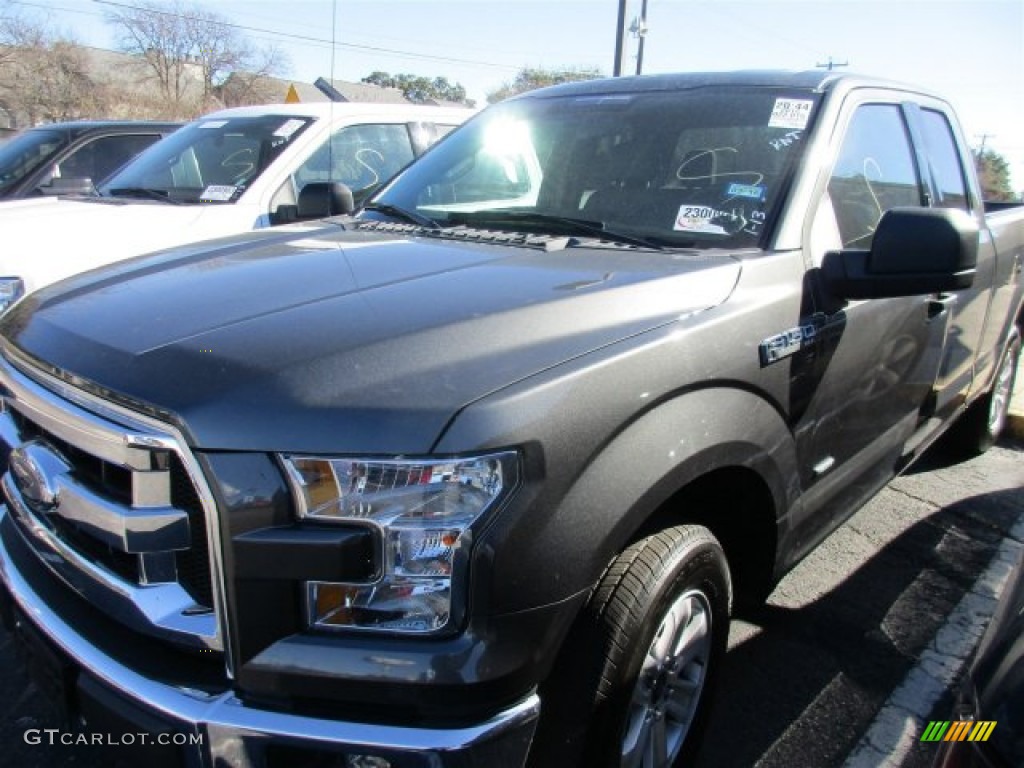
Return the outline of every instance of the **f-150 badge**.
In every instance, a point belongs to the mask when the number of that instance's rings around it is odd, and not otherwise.
[[[823,313],[815,313],[800,325],[765,339],[760,343],[759,348],[761,366],[765,367],[794,354],[821,339],[826,331],[838,330],[842,327],[844,319],[841,312],[831,316],[827,316]]]

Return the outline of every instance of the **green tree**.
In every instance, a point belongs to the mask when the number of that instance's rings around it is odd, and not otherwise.
[[[513,81],[504,83],[501,87],[487,95],[488,103],[493,104],[520,93],[547,86],[568,82],[596,79],[603,76],[598,69],[570,69],[552,70],[526,67],[520,70]]]
[[[388,88],[395,88],[401,91],[407,100],[416,103],[424,103],[444,101],[474,106],[474,102],[466,98],[465,88],[457,83],[451,83],[444,77],[429,78],[410,74],[398,74],[392,75],[386,72],[376,71],[363,78],[362,82]]]
[[[984,200],[999,201],[1011,201],[1016,200],[1011,183],[1009,166],[1006,160],[998,153],[990,149],[983,149],[973,153]]]

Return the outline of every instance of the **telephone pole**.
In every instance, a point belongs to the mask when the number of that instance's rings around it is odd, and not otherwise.
[[[616,33],[616,41],[615,58],[613,72],[613,76],[617,77],[621,76],[623,67],[625,26],[626,10],[627,0],[619,0],[618,17]]]
[[[829,56],[827,63],[822,63],[820,62],[816,64],[816,67],[821,68],[825,68],[830,71],[838,67],[844,67],[849,66],[849,61],[838,62],[833,60],[832,56]]]
[[[645,40],[648,31],[647,22],[647,6],[648,0],[642,0],[641,10],[639,18],[635,21],[631,29],[638,39],[638,47],[636,67],[636,74],[641,76],[642,72]]]

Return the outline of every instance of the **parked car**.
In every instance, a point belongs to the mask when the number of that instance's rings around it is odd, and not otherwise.
[[[934,768],[1010,768],[1024,765],[1024,552],[1022,552],[1009,583],[978,647],[961,687],[959,697],[944,734],[951,739],[941,741]],[[971,734],[984,723],[989,723],[982,733]]]
[[[999,436],[1020,351],[1024,207],[985,214],[969,148],[948,102],[929,92],[842,72],[665,75],[574,83],[531,92],[486,109],[409,166],[351,216],[175,249],[77,276],[24,298],[0,319],[0,452],[6,513],[0,517],[0,596],[7,595],[9,624],[56,685],[54,696],[84,731],[132,730],[176,734],[188,743],[152,756],[191,765],[665,767],[685,764],[695,752],[724,661],[733,601],[757,604],[786,572],[956,422],[964,449],[982,451]],[[108,192],[165,198],[180,194],[122,176]],[[277,123],[270,136],[298,132],[298,123]],[[228,185],[196,194],[234,199]]]
[[[41,199],[0,206],[0,227],[5,243],[0,255],[0,309],[21,295],[77,272],[164,248],[350,210],[356,201],[384,182],[433,143],[473,113],[468,109],[410,105],[317,103],[250,106],[219,111],[192,122],[165,141],[152,146],[99,185],[93,195]]]
[[[45,195],[92,193],[96,185],[148,147],[181,127],[182,123],[169,122],[115,121],[78,121],[42,125],[22,131],[0,144],[0,201]]]

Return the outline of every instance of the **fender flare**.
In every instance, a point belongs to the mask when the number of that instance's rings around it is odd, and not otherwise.
[[[771,491],[776,525],[782,525],[799,492],[795,441],[780,412],[761,396],[739,387],[719,386],[687,391],[651,407],[621,429],[589,458],[565,494],[551,506],[532,503],[512,520],[505,520],[482,535],[492,598],[504,609],[523,610],[561,600],[592,588],[611,559],[623,549],[655,512],[688,484],[716,469],[744,466],[757,474]]]

